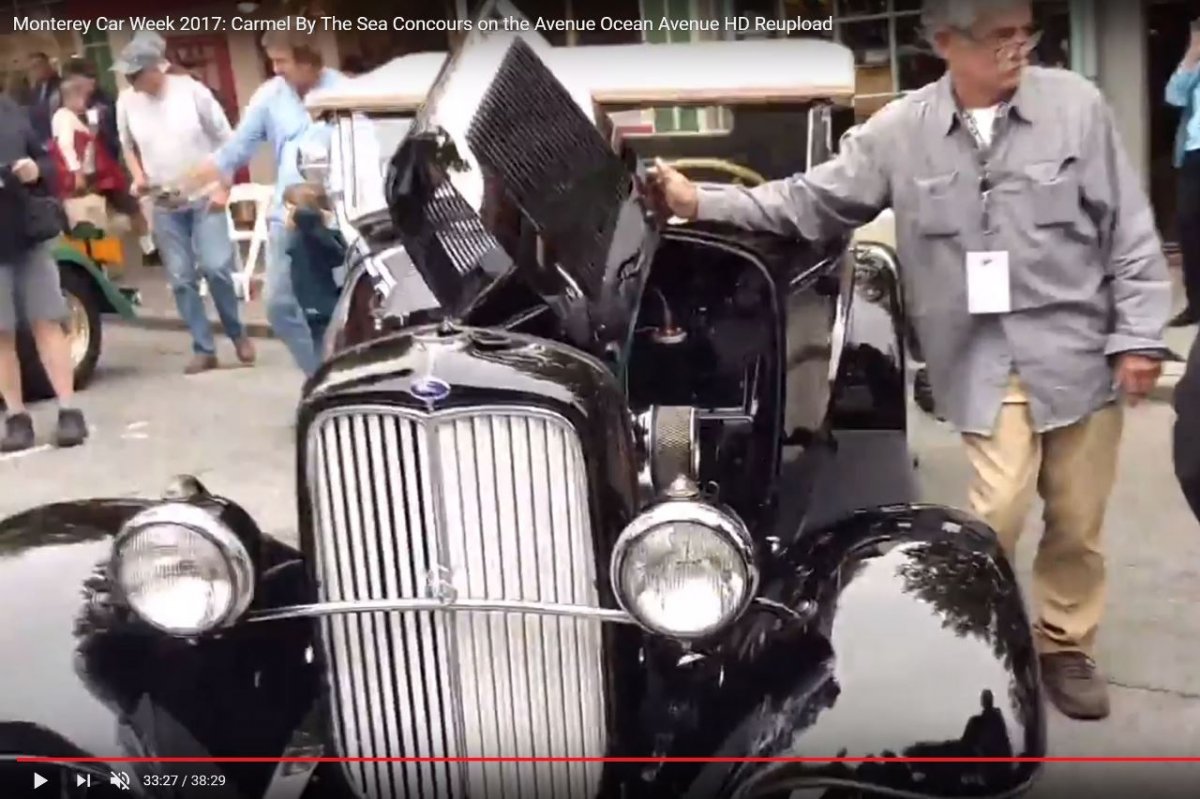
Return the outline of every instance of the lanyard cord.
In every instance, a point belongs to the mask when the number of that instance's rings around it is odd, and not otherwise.
[[[990,144],[983,136],[973,115],[967,112],[960,111],[960,119],[974,141],[975,148],[982,161],[990,150]],[[993,123],[993,141],[996,127],[1007,112],[1008,104],[1004,102],[998,106]]]
[[[972,114],[960,110],[959,118],[971,136],[974,143],[974,149],[978,163],[980,177],[979,186],[982,200],[983,220],[983,227],[985,232],[990,231],[991,223],[989,208],[989,196],[991,189],[991,181],[988,166],[988,157],[995,140],[995,133],[1000,121],[1006,113],[1008,108],[1008,103],[1001,103],[997,108],[996,114],[992,124],[992,136],[990,142],[984,138],[975,119]]]

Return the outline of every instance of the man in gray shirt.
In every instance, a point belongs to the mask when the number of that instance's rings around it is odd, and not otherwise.
[[[937,407],[961,431],[972,468],[969,505],[993,526],[1011,558],[1037,488],[1045,502],[1045,529],[1034,566],[1035,626],[1047,695],[1065,714],[1077,718],[1101,718],[1109,714],[1108,690],[1091,657],[1104,604],[1105,568],[1100,532],[1115,473],[1123,417],[1118,395],[1133,403],[1150,393],[1160,372],[1171,294],[1166,264],[1148,201],[1120,146],[1110,108],[1094,85],[1070,71],[1025,66],[1036,39],[1029,0],[925,0],[922,23],[948,70],[942,79],[887,105],[850,137],[837,158],[804,174],[754,187],[700,188],[660,163],[655,184],[672,212],[683,218],[715,220],[807,239],[839,237],[893,206],[907,305],[922,343]]]
[[[112,68],[130,83],[117,100],[117,127],[135,193],[143,196],[150,187],[161,189],[180,188],[189,169],[203,161],[233,135],[223,109],[209,90],[189,76],[168,74],[158,41],[141,35],[128,43]],[[215,344],[200,288],[201,278],[208,284],[221,325],[233,343],[236,356],[244,364],[252,364],[257,356],[240,318],[239,302],[233,278],[237,257],[224,207],[227,195],[214,202],[205,199],[155,202],[152,215],[152,230],[181,315],[193,338],[193,356],[183,370],[190,375],[218,368]]]

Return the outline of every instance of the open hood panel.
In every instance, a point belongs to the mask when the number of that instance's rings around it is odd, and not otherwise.
[[[493,3],[484,8],[463,48],[450,56],[388,170],[387,193],[389,206],[408,253],[446,313],[461,319],[496,282],[512,274],[526,281],[559,312],[574,343],[593,349],[626,339],[658,236],[658,226],[642,197],[636,160],[623,160],[606,139],[606,119],[592,107],[588,86],[565,86],[540,57],[549,46],[531,32],[483,32],[484,20],[520,16],[508,3]]]

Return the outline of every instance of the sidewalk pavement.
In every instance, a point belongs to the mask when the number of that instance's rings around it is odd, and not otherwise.
[[[167,284],[165,272],[161,265],[129,265],[120,279],[121,286],[138,289],[141,296],[141,304],[137,309],[137,319],[129,323],[119,319],[118,324],[128,324],[151,329],[184,330],[185,326],[179,317],[171,291]],[[260,291],[255,290],[251,300],[241,304],[243,322],[249,335],[259,338],[273,338],[267,319],[265,307]],[[1175,384],[1182,374],[1184,363],[1170,362],[1164,365],[1163,375],[1154,396],[1160,401],[1170,401]],[[1181,356],[1186,356],[1197,333],[1197,327],[1180,329],[1169,329],[1167,333],[1168,346]],[[1176,297],[1182,297],[1178,256],[1172,253],[1169,257]],[[217,335],[222,333],[213,305],[209,299],[206,304],[210,321]]]
[[[135,289],[140,293],[140,305],[136,307],[137,319],[129,322],[120,319],[118,323],[150,329],[185,330],[186,326],[179,316],[173,295],[167,281],[165,268],[157,264],[139,264],[127,265],[117,282],[121,287]],[[252,290],[252,300],[240,304],[242,320],[250,336],[258,338],[268,338],[272,336],[260,290]],[[217,315],[210,298],[205,297],[205,304],[210,322],[216,334],[222,333]],[[261,280],[257,277],[254,282],[261,287]]]

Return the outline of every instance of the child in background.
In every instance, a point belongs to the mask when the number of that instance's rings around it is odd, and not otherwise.
[[[136,228],[140,224],[140,209],[129,193],[129,184],[122,166],[112,157],[109,149],[100,143],[95,109],[88,109],[90,87],[86,79],[81,77],[71,77],[64,81],[61,88],[62,106],[54,114],[51,121],[53,136],[51,151],[58,167],[57,195],[63,200],[94,194],[103,197],[115,212],[129,216]]]
[[[51,124],[56,161],[61,159],[59,178],[58,194],[62,200],[85,193],[96,172],[96,135],[84,119],[87,104],[86,87],[80,79],[69,79],[61,85],[62,106],[52,115]]]
[[[299,234],[292,237],[289,250],[293,288],[296,297],[305,314],[317,352],[322,353],[324,336],[340,294],[340,288],[334,274],[344,263],[347,247],[344,237],[334,226],[328,198],[322,190],[309,184],[300,184],[285,190],[284,200],[288,213],[288,227]]]

